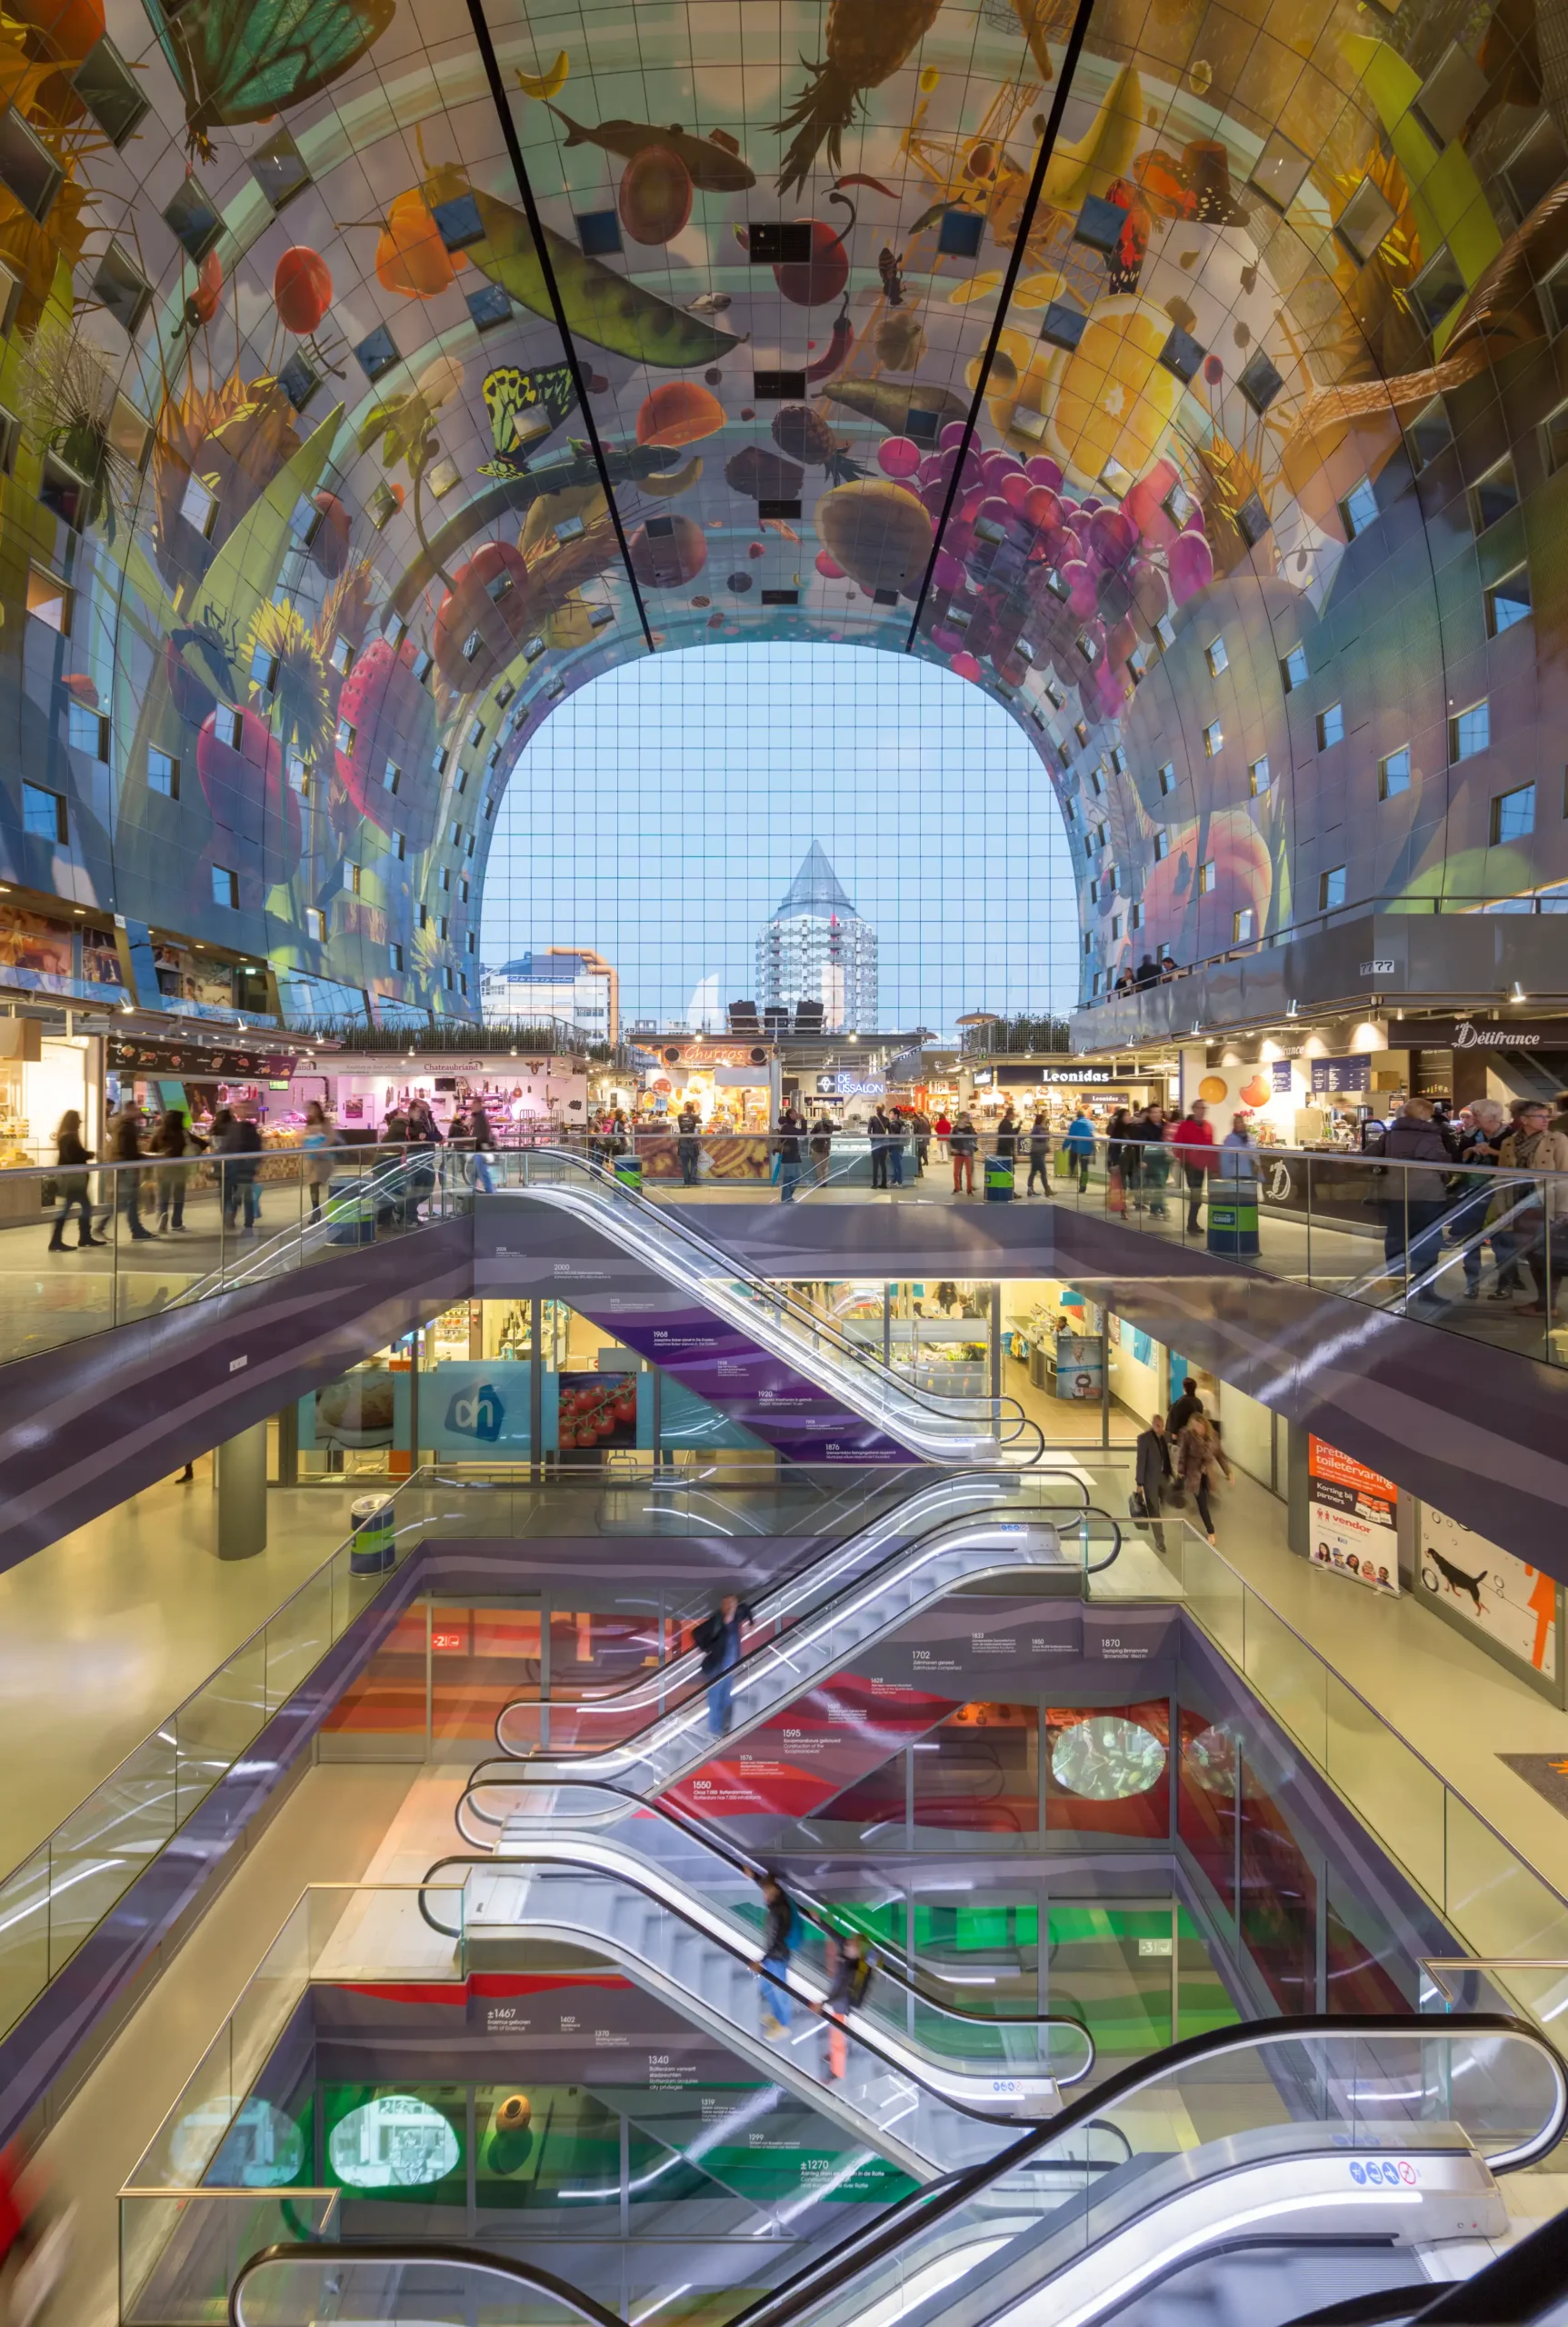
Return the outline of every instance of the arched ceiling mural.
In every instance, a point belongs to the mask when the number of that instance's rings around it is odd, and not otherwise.
[[[528,738],[564,694],[624,659],[727,639],[825,637],[941,661],[1011,707],[1063,802],[1080,874],[1085,999],[1162,942],[1190,961],[1369,897],[1476,902],[1568,874],[1562,843],[1562,356],[1568,261],[1568,20],[1563,2],[1085,0],[14,0],[0,24],[0,259],[9,270],[0,560],[0,870],[23,901],[51,897],[275,964],[295,1009],[477,1010],[477,923],[494,806]],[[1505,796],[1542,777],[1529,831]]]

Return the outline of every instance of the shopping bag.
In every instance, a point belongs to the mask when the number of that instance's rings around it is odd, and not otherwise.
[[[1064,1147],[1058,1151],[1054,1158],[1054,1168],[1055,1176],[1060,1179],[1071,1178],[1073,1174],[1073,1159],[1069,1152]]]

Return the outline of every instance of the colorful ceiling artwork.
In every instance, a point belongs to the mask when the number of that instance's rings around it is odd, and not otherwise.
[[[0,291],[8,305],[0,384],[0,872],[12,886],[274,965],[289,1015],[476,1010],[479,909],[495,806],[529,738],[564,694],[625,659],[729,639],[814,638],[920,654],[990,692],[1022,722],[1061,801],[1079,869],[1086,1002],[1146,952],[1195,961],[1371,899],[1474,905],[1568,875],[1563,854],[1564,341],[1568,315],[1568,50],[1558,1],[1301,0],[8,0],[0,21]]]

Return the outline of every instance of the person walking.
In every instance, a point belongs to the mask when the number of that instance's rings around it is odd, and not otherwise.
[[[1551,1128],[1551,1108],[1544,1102],[1513,1102],[1512,1128],[1500,1144],[1499,1170],[1524,1174],[1551,1173],[1556,1176],[1512,1190],[1507,1202],[1520,1208],[1510,1225],[1518,1240],[1518,1258],[1527,1262],[1536,1280],[1535,1299],[1517,1310],[1519,1315],[1553,1318],[1558,1284],[1568,1267],[1568,1134]]]
[[[1188,1196],[1186,1234],[1194,1236],[1201,1232],[1201,1212],[1209,1178],[1217,1166],[1216,1141],[1213,1125],[1208,1122],[1206,1103],[1197,1098],[1171,1134],[1171,1143],[1183,1169]]]
[[[1169,1440],[1174,1448],[1193,1418],[1204,1413],[1203,1403],[1193,1377],[1183,1377],[1181,1394],[1171,1405],[1166,1426]]]
[[[200,1144],[190,1133],[185,1109],[172,1106],[164,1111],[150,1142],[150,1153],[162,1159],[154,1175],[157,1197],[157,1226],[159,1232],[185,1233],[184,1212],[190,1168],[181,1159],[198,1151]]]
[[[948,1143],[952,1161],[954,1193],[956,1196],[965,1192],[973,1197],[974,1160],[979,1139],[968,1112],[962,1112],[951,1132]]]
[[[1106,1132],[1107,1207],[1114,1213],[1125,1213],[1129,1146],[1135,1176],[1139,1159],[1137,1144],[1128,1140],[1134,1120],[1131,1110],[1123,1104],[1113,1110]]]
[[[887,1152],[888,1123],[878,1102],[868,1117],[866,1127],[870,1146],[873,1188],[885,1188],[889,1185]]]
[[[109,1239],[94,1233],[87,1169],[93,1155],[81,1142],[81,1116],[77,1110],[65,1112],[56,1131],[55,1178],[60,1205],[47,1250],[54,1252],[107,1244]],[[78,1235],[75,1248],[65,1244],[63,1231],[74,1210],[77,1215]]]
[[[693,1637],[694,1645],[702,1652],[702,1673],[708,1683],[707,1707],[709,1732],[714,1738],[727,1734],[730,1726],[734,1673],[742,1658],[744,1627],[754,1621],[753,1610],[734,1593],[726,1593],[695,1629]]]
[[[862,2007],[872,1980],[873,1968],[859,1932],[851,1931],[842,1938],[831,1937],[827,1944],[829,1987],[819,2009],[824,2016],[832,2015],[828,2033],[829,2074],[834,2081],[842,2081],[847,2073],[848,2041],[844,2022],[849,2013]]]
[[[1010,1173],[1015,1176],[1016,1163],[1022,1128],[1009,1101],[997,1125],[995,1136],[995,1154],[998,1161],[1006,1163]]]
[[[1401,1165],[1384,1201],[1384,1250],[1386,1268],[1408,1285],[1432,1267],[1440,1248],[1439,1225],[1449,1207],[1447,1175],[1454,1159],[1448,1141],[1433,1118],[1431,1100],[1413,1094],[1389,1125],[1377,1152],[1387,1162]],[[1436,1297],[1428,1289],[1415,1297],[1430,1302]],[[1541,1109],[1543,1129],[1548,1110]],[[1568,1141],[1563,1141],[1564,1154],[1568,1156]]]
[[[831,1150],[834,1127],[826,1114],[821,1113],[812,1127],[809,1144],[811,1164],[815,1184],[820,1187],[827,1183],[830,1174]]]
[[[1131,1507],[1131,1517],[1155,1523],[1155,1545],[1163,1550],[1163,1540],[1158,1529],[1164,1496],[1174,1474],[1169,1441],[1166,1436],[1164,1418],[1157,1413],[1151,1416],[1148,1426],[1136,1437],[1134,1486]]]
[[[1224,1193],[1241,1203],[1256,1203],[1258,1196],[1255,1137],[1250,1132],[1247,1115],[1240,1110],[1233,1114],[1232,1127],[1219,1145],[1218,1175],[1224,1184]]]
[[[701,1116],[689,1100],[682,1108],[677,1117],[677,1155],[680,1164],[683,1185],[696,1187],[701,1150],[700,1142]]]
[[[1455,1161],[1467,1168],[1452,1185],[1458,1201],[1444,1223],[1444,1242],[1460,1249],[1467,1300],[1480,1299],[1485,1223],[1493,1191],[1487,1185],[1486,1173],[1496,1169],[1506,1120],[1502,1104],[1487,1097],[1462,1108],[1453,1136]],[[1501,1287],[1504,1268],[1504,1252],[1494,1236],[1492,1243]]]
[[[1067,1131],[1064,1144],[1077,1179],[1077,1193],[1081,1196],[1086,1192],[1090,1164],[1094,1155],[1095,1136],[1094,1126],[1081,1104]]]
[[[774,2038],[787,2032],[793,2019],[793,2004],[787,1982],[796,1926],[796,1911],[775,1874],[766,1870],[757,1876],[765,1908],[762,1952],[754,1965],[759,1976],[761,2021],[764,2034]]]
[[[1222,1448],[1217,1430],[1202,1413],[1194,1414],[1182,1433],[1175,1460],[1178,1483],[1193,1496],[1200,1523],[1211,1546],[1216,1541],[1210,1497],[1222,1473],[1227,1482],[1233,1481],[1233,1473]]]
[[[1033,1194],[1037,1177],[1044,1195],[1050,1197],[1049,1173],[1048,1169],[1051,1148],[1050,1122],[1044,1106],[1036,1108],[1029,1131],[1029,1171],[1025,1195]]]
[[[329,1183],[332,1172],[331,1149],[339,1144],[338,1134],[319,1101],[312,1100],[307,1106],[302,1145],[305,1154],[305,1178],[309,1195],[312,1222],[319,1222],[322,1213],[322,1191]]]
[[[213,1149],[220,1158],[225,1230],[253,1233],[259,1215],[255,1183],[262,1145],[259,1131],[254,1122],[225,1108],[215,1118]],[[243,1206],[243,1228],[239,1223]]]
[[[776,1150],[779,1161],[780,1203],[791,1203],[794,1200],[802,1168],[804,1147],[802,1134],[805,1128],[804,1121],[791,1107],[786,1106],[780,1114],[776,1134]]]
[[[1168,1132],[1163,1104],[1151,1101],[1136,1119],[1132,1131],[1139,1144],[1139,1177],[1143,1200],[1146,1201],[1151,1219],[1164,1219],[1167,1215],[1165,1194],[1172,1159],[1168,1144]]]
[[[895,1105],[887,1113],[888,1142],[887,1152],[890,1183],[891,1186],[901,1187],[904,1184],[904,1168],[905,1125],[902,1109]]]
[[[432,1197],[436,1184],[437,1150],[443,1143],[443,1135],[427,1102],[421,1098],[412,1101],[407,1112],[407,1134],[411,1167],[407,1175],[405,1225],[417,1225],[420,1222],[419,1205]]]
[[[930,1120],[923,1108],[917,1108],[907,1117],[913,1139],[916,1177],[924,1177],[928,1163],[932,1127]]]
[[[140,1133],[141,1114],[134,1103],[127,1103],[115,1116],[111,1126],[110,1160],[120,1167],[115,1173],[116,1211],[125,1218],[130,1236],[137,1241],[152,1239],[140,1219],[140,1200],[143,1173],[133,1167],[144,1161]]]
[[[948,1158],[948,1144],[953,1129],[953,1124],[944,1108],[940,1111],[934,1127],[939,1158],[944,1161]]]
[[[486,1110],[482,1101],[476,1101],[471,1109],[469,1133],[473,1154],[472,1176],[474,1188],[488,1194],[494,1192],[488,1160],[489,1154],[495,1152],[496,1144]]]

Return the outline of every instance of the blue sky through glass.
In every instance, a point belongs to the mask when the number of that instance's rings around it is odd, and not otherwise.
[[[878,932],[881,1027],[950,1032],[961,1013],[1064,1010],[1076,1000],[1079,941],[1066,832],[1045,770],[1011,718],[974,686],[905,655],[833,644],[733,644],[654,656],[613,671],[571,697],[551,716],[518,764],[502,807],[487,878],[481,953],[492,967],[545,944],[594,946],[620,969],[623,1020],[683,1021],[700,980],[717,977],[719,1003],[755,994],[754,943],[758,927],[779,904],[813,839],[820,841],[855,908]]]

